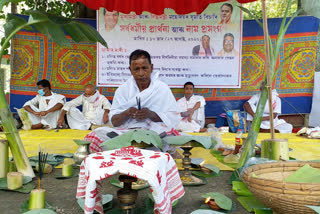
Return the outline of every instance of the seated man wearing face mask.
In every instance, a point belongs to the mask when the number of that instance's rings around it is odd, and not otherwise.
[[[67,114],[67,118],[68,124],[71,129],[86,130],[91,129],[91,125],[101,125],[106,124],[109,120],[108,116],[111,105],[105,96],[101,95],[95,88],[95,87],[91,84],[85,86],[84,90],[84,94],[83,94],[72,100],[66,103],[63,108],[60,116],[58,121],[58,125],[60,128],[63,124],[65,114]],[[80,106],[82,104],[82,112],[78,109],[76,107]]]
[[[51,92],[51,86],[49,81],[45,79],[37,82],[38,91],[38,95],[33,99],[26,102],[23,107],[28,114],[28,116],[32,123],[31,129],[52,128],[56,128],[61,109],[65,101],[65,96]]]

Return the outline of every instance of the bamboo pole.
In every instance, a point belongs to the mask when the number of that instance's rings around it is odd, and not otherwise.
[[[270,125],[270,129],[271,139],[273,139],[275,138],[274,125],[273,110],[272,99],[272,78],[270,64],[270,50],[268,38],[269,38],[268,28],[266,11],[265,0],[262,0],[262,4],[263,22],[264,39],[265,53],[265,68],[266,72],[267,82],[266,86],[268,91],[268,97],[269,111],[270,117],[269,115]]]
[[[0,178],[3,178],[7,176],[8,170],[9,161],[8,150],[8,141],[6,140],[0,140]]]
[[[22,142],[16,127],[14,121],[11,111],[9,109],[4,92],[1,88],[0,90],[0,116],[6,136],[9,143],[10,149],[13,155],[14,160],[18,171],[23,173],[26,176],[35,177],[33,170],[30,164]]]

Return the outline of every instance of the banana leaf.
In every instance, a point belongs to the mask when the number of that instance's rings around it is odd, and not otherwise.
[[[316,213],[320,214],[320,206],[313,206],[305,205],[305,206],[310,208],[314,210],[315,212],[316,210]]]
[[[289,182],[306,183],[320,183],[320,170],[316,168],[311,167],[309,164],[305,164],[304,166],[300,168],[296,171],[284,179],[285,182]]]
[[[219,173],[212,172],[211,174],[206,174],[200,171],[192,171],[192,174],[198,177],[202,177],[206,178],[213,177],[221,176],[222,174],[221,170]]]
[[[215,210],[203,209],[199,209],[197,210],[196,210],[190,213],[191,214],[222,214],[222,212],[214,211]]]
[[[114,195],[108,194],[104,194],[106,195],[102,195],[102,201],[103,209],[104,211],[112,208],[113,196]],[[78,198],[77,201],[78,204],[83,211],[85,207],[85,199],[83,198]]]
[[[106,141],[101,144],[100,143],[100,147],[105,146],[107,147],[107,150],[119,149],[120,148],[127,147],[133,145],[133,143],[137,143],[136,144],[135,146],[139,147],[139,146],[143,147],[150,146],[150,147],[154,146],[161,149],[163,147],[161,139],[157,133],[151,130],[139,129],[135,129],[137,130],[132,130]]]
[[[191,146],[196,147],[204,147],[205,149],[209,149],[212,147],[212,143],[210,137],[206,136],[168,136],[162,139],[166,142],[166,143],[171,145],[182,146],[189,142],[191,142]]]
[[[245,183],[240,181],[233,181],[232,184],[232,189],[237,195],[242,196],[253,196],[253,195],[247,187]]]
[[[237,199],[244,208],[249,212],[253,212],[255,208],[256,209],[258,209],[267,208],[253,196],[240,196],[242,197],[238,197]]]
[[[24,29],[27,30],[35,30],[45,35],[50,38],[59,45],[71,47],[70,39],[67,38],[65,32],[67,32],[72,39],[77,42],[98,42],[107,47],[106,42],[96,30],[90,26],[74,19],[70,19],[63,17],[61,17],[47,13],[34,10],[30,10],[26,13],[30,16],[28,21],[16,15],[10,14],[7,15],[6,22],[4,26],[5,38],[0,51],[0,60],[1,60],[10,43],[10,41],[17,32]],[[3,89],[0,89],[0,119],[2,122],[11,151],[18,171],[23,173],[26,176],[34,177],[35,176],[27,156],[20,137],[14,122],[12,114],[7,103]],[[11,2],[16,3],[21,2],[18,0],[0,0],[0,7],[2,11],[3,6]]]
[[[34,209],[36,210],[31,210],[24,213],[25,214],[55,214],[57,213],[49,209]]]
[[[225,210],[231,210],[232,208],[232,200],[228,197],[220,193],[216,192],[211,192],[201,195],[201,197],[206,198],[211,197],[211,199],[214,199],[215,203],[221,208]]]
[[[20,207],[20,209],[21,213],[28,214],[26,213],[31,214],[50,214],[57,213],[53,211],[56,211],[56,207],[49,203],[50,202],[45,201],[45,209],[41,209],[29,210],[29,200],[25,201]],[[42,212],[35,212],[37,211],[44,211]]]
[[[268,91],[266,87],[261,91],[260,99],[258,103],[256,112],[253,119],[251,128],[248,134],[247,140],[239,161],[237,167],[238,169],[242,167],[250,157],[254,156],[254,149],[259,131],[262,119],[263,114],[268,97]],[[289,0],[282,22],[279,31],[277,39],[274,46],[272,46],[272,41],[269,35],[267,35],[267,40],[269,44],[270,52],[270,56],[265,56],[270,58],[270,62],[271,80],[274,80],[279,69],[280,68],[276,69],[277,60],[283,40],[285,33],[292,21],[297,15],[301,11],[299,10],[294,14],[292,16],[288,21],[287,19],[288,13],[292,3],[292,0]],[[258,22],[258,23],[262,28],[262,25],[258,18],[255,16],[248,10],[241,7],[239,8],[247,13]]]

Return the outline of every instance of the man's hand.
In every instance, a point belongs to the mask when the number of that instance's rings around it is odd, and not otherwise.
[[[188,119],[187,117],[188,122],[191,122],[192,121],[192,117],[194,113],[194,110],[193,109],[189,109],[187,110],[188,114]]]
[[[41,111],[40,114],[41,116],[45,116],[50,112],[46,111]]]
[[[191,114],[187,111],[179,113],[182,115],[180,116],[184,118],[189,116]]]
[[[41,115],[40,112],[33,112],[34,115],[38,117],[42,116]]]
[[[109,120],[109,116],[108,115],[109,111],[110,110],[106,109],[103,116],[103,124],[106,124]]]
[[[135,115],[135,119],[138,121],[140,121],[144,120],[148,118],[150,118],[150,114],[151,114],[150,110],[148,108],[144,108],[139,111],[138,109]]]
[[[129,118],[136,119],[136,114],[138,111],[138,109],[134,107],[129,107],[131,108],[127,109],[127,114]]]
[[[64,117],[59,117],[57,124],[57,127],[60,127],[58,128],[62,127],[62,126],[64,122]]]

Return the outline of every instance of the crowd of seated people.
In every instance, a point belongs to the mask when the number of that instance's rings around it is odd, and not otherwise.
[[[114,96],[112,106],[104,95],[100,94],[94,85],[89,84],[84,87],[84,93],[71,101],[67,102],[64,96],[52,92],[50,82],[44,79],[37,83],[38,91],[38,95],[31,100],[25,103],[23,107],[28,114],[29,118],[32,123],[32,129],[52,128],[50,129],[65,127],[66,121],[71,129],[88,130],[93,129],[94,125],[102,127],[95,129],[95,133],[103,139],[109,131],[118,129],[125,130],[140,128],[149,129],[161,133],[176,130],[184,132],[205,132],[205,115],[204,108],[206,104],[205,99],[201,96],[194,94],[194,84],[191,82],[186,82],[184,86],[184,97],[176,101],[168,85],[160,80],[158,71],[154,71],[150,54],[146,51],[138,49],[131,53],[129,60],[129,68],[132,76],[122,85],[117,89]],[[293,126],[276,117],[281,113],[281,101],[274,89],[273,94],[273,104],[275,128],[281,132],[291,132]],[[244,108],[248,114],[248,121],[252,120],[261,93],[255,95],[244,104]],[[269,129],[269,124],[268,105],[267,103],[260,128]],[[82,106],[82,112],[76,107]]]

